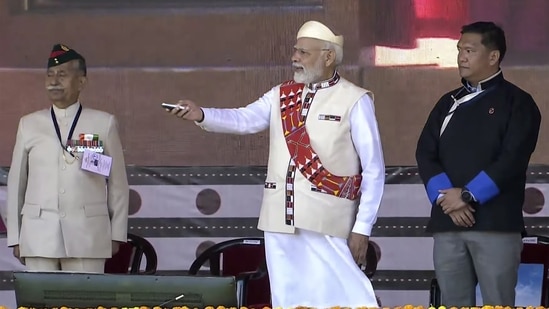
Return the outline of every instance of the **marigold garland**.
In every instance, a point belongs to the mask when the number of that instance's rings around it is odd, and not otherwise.
[[[179,307],[160,307],[156,306],[151,308],[146,306],[134,307],[104,307],[102,306],[90,308],[75,308],[62,306],[60,307],[43,308],[25,307],[19,307],[16,309],[201,309],[197,307],[189,307],[185,306]],[[445,306],[433,307],[427,307],[427,309],[549,309],[549,307],[537,306],[516,307],[504,306],[488,306],[466,307]],[[389,307],[357,307],[353,308],[349,307],[342,307],[338,306],[325,309],[426,309],[424,306],[404,305],[405,306]],[[216,306],[218,307],[208,306],[203,309],[252,309],[249,307],[232,307]],[[318,308],[299,306],[301,307],[287,308],[288,309],[316,309]],[[285,309],[281,307],[264,307],[260,309]],[[0,309],[11,309],[5,306],[0,306]]]
[[[24,307],[19,307],[16,309],[201,309],[197,307],[178,306],[174,307],[163,307],[155,306],[151,308],[147,306],[131,307],[105,307],[101,306],[92,308],[82,307],[84,308],[77,308],[63,306],[59,307],[44,308]],[[510,307],[512,306],[487,306],[463,307],[449,306],[427,307],[427,309],[549,309],[542,306]],[[405,306],[387,307],[355,307],[357,308],[335,306],[325,309],[426,309],[424,306],[404,305]],[[252,309],[249,307],[244,307],[236,308],[238,307],[208,306],[203,309]],[[314,307],[299,306],[294,308],[286,308],[289,309],[318,309]],[[283,309],[285,308],[277,307],[272,308],[265,306],[260,309]],[[11,309],[5,306],[0,306],[0,309]]]

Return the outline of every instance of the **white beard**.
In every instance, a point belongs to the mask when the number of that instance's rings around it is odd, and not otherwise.
[[[322,79],[323,75],[323,69],[320,57],[317,62],[312,68],[308,69],[302,66],[296,65],[294,63],[294,67],[298,67],[302,68],[302,71],[298,72],[294,72],[294,76],[293,78],[295,82],[300,83],[308,84],[313,83]]]

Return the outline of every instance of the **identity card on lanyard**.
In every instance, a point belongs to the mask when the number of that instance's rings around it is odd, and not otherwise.
[[[102,150],[102,146],[101,148],[93,146],[89,147],[83,146],[83,155],[81,167],[84,170],[108,177],[109,175],[112,162],[112,158],[102,154],[96,150]],[[64,145],[62,141],[60,129],[55,114],[53,107],[51,109],[51,116],[56,132],[59,141],[62,148],[63,158],[67,164],[71,164],[80,159],[73,153],[79,148],[73,147],[68,145]],[[69,133],[67,137],[67,141],[72,141],[72,137],[82,111],[82,105],[80,105],[71,126]],[[74,159],[70,160],[67,160],[66,153],[67,153]]]

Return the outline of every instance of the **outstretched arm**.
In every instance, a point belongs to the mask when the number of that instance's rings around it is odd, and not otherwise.
[[[201,108],[191,101],[180,101],[178,105],[182,108],[177,108],[171,111],[172,114],[184,119],[194,121],[202,128],[207,131],[221,133],[242,134],[251,134],[260,132],[269,127],[272,104],[278,103],[278,87],[275,87],[254,102],[245,107],[237,108]]]

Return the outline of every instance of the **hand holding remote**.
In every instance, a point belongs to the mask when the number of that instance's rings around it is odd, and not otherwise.
[[[188,120],[200,122],[203,120],[204,116],[202,109],[193,102],[189,100],[178,100],[177,104],[167,103],[162,103],[162,107],[164,108],[173,115],[175,115],[180,118]]]

